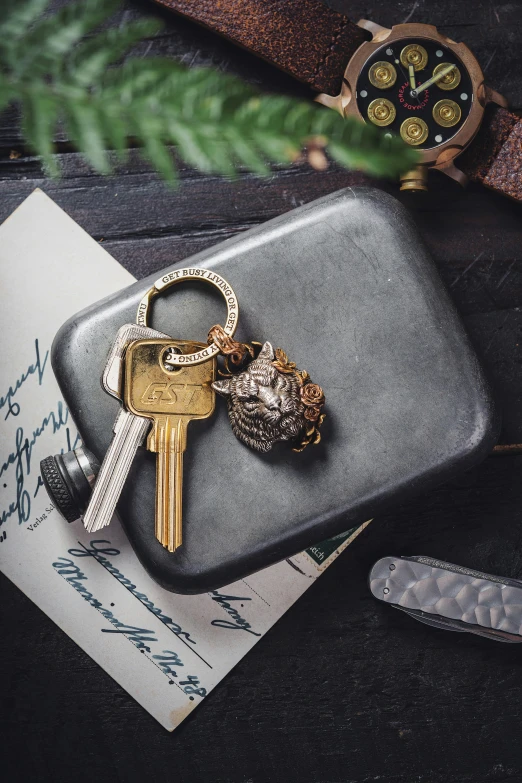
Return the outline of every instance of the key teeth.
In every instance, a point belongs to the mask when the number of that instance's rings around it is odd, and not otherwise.
[[[117,503],[138,447],[143,441],[150,424],[148,420],[133,416],[126,410],[118,416],[118,426],[102,464],[86,511],[83,518],[84,526],[88,532],[93,533],[109,525],[113,517]]]
[[[109,525],[111,520],[102,524],[98,524],[96,518],[89,524],[84,526],[88,533],[95,533],[101,530]]]

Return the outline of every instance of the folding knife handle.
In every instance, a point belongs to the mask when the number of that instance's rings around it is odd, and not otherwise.
[[[385,557],[374,564],[369,575],[369,588],[376,598],[406,612],[419,621],[447,630],[467,632],[506,642],[522,642],[522,581],[494,576],[427,557]]]

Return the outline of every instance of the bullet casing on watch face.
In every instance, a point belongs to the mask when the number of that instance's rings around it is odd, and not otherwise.
[[[382,127],[384,132],[401,135],[406,142],[420,149],[433,149],[446,143],[457,134],[469,115],[475,98],[470,76],[464,64],[452,51],[438,40],[420,37],[399,39],[382,45],[370,56],[361,69],[356,86],[356,99],[359,112],[366,121]],[[410,75],[407,68],[412,65],[417,88],[438,75],[438,81],[419,91],[418,95],[411,95]],[[387,123],[381,121],[374,108],[384,101],[386,106],[393,106],[394,111],[389,111]],[[423,131],[413,136],[407,132],[410,127],[417,128]],[[451,65],[455,67],[441,78],[440,74]],[[396,73],[394,81],[388,76]]]

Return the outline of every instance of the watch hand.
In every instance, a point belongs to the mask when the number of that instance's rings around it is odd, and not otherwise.
[[[398,67],[401,72],[402,76],[405,80],[406,82],[408,81],[408,77],[405,70],[404,69],[400,63],[400,61],[396,61],[398,62]],[[420,107],[420,101],[414,90],[411,90],[410,93],[412,97],[414,97],[419,105]]]
[[[448,66],[426,81],[416,88],[411,90],[411,95],[415,97],[420,93],[432,85],[439,81],[445,76],[454,68],[454,64],[449,64]]]
[[[415,73],[414,66],[410,63],[408,67],[410,86],[412,90],[416,89],[415,77]]]

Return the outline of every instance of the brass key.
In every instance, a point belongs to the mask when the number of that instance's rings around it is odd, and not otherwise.
[[[147,443],[147,449],[157,454],[155,533],[159,542],[172,553],[182,544],[182,502],[183,456],[186,446],[186,435],[188,424],[191,420],[208,418],[215,410],[215,393],[211,386],[216,374],[216,358],[202,364],[181,366],[169,364],[169,355],[193,353],[207,347],[200,343],[167,339],[149,339],[135,341],[128,346],[125,361],[124,405],[134,414],[152,419],[153,424]]]

